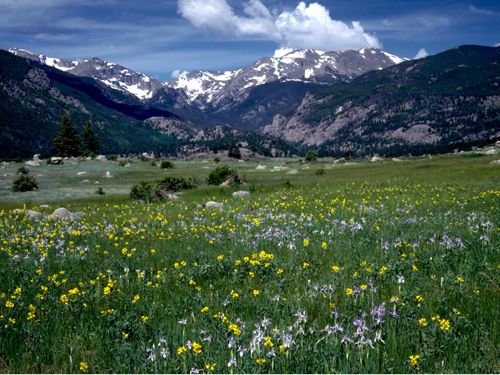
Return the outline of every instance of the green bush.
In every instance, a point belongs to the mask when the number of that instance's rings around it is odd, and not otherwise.
[[[38,184],[36,180],[33,176],[26,174],[18,177],[13,183],[12,190],[15,192],[21,192],[32,191],[38,189]]]
[[[96,191],[95,193],[99,195],[105,195],[105,193],[102,187],[99,187]]]
[[[130,197],[134,200],[140,200],[149,203],[153,201],[161,201],[167,198],[169,192],[170,193],[183,190],[187,190],[195,188],[195,184],[194,180],[188,180],[182,177],[173,177],[169,176],[154,183],[143,181],[133,186],[130,193]]]
[[[315,151],[311,150],[307,152],[304,159],[308,162],[313,162],[317,160],[318,158],[318,153]]]
[[[156,192],[162,192],[160,191],[169,192],[177,192],[177,191],[193,189],[195,186],[194,182],[186,179],[182,177],[173,177],[169,176],[157,182],[156,188]]]
[[[153,201],[155,196],[154,192],[154,188],[153,184],[150,183],[145,181],[141,181],[140,183],[135,185],[131,188],[130,197],[134,200],[141,200],[145,202],[149,203]]]
[[[325,175],[326,172],[324,168],[319,168],[321,169],[316,170],[315,174],[319,176],[321,175]]]
[[[170,161],[166,160],[162,160],[160,166],[163,169],[171,169],[175,168],[174,164]]]
[[[240,183],[241,181],[236,171],[228,166],[224,165],[216,168],[210,173],[207,179],[207,183],[210,185],[220,185],[225,181],[230,178],[234,178],[234,183]]]
[[[17,175],[18,174],[24,175],[29,174],[30,171],[24,166],[20,167],[17,171]]]

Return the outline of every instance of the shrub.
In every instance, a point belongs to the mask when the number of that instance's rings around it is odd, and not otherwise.
[[[154,183],[143,181],[133,186],[130,193],[130,197],[135,200],[141,200],[148,203],[156,200],[161,201],[167,198],[168,193],[183,190],[187,190],[195,188],[195,184],[194,180],[188,180],[182,177],[172,177],[170,176]]]
[[[321,175],[325,175],[326,172],[324,168],[319,168],[321,169],[316,170],[315,174],[319,176]]]
[[[186,179],[182,177],[173,177],[169,176],[157,182],[156,189],[157,192],[161,191],[172,192],[176,192],[182,190],[186,190],[193,189],[195,186],[193,182]]]
[[[107,159],[111,161],[116,161],[117,159],[117,155],[111,154],[113,155],[109,155],[108,154]]]
[[[100,187],[96,190],[96,194],[101,195],[105,195],[105,193],[102,187]]]
[[[18,177],[13,183],[12,190],[15,192],[21,192],[32,191],[38,189],[38,184],[36,180],[33,176],[26,174]]]
[[[318,158],[318,153],[315,151],[311,150],[307,152],[305,156],[305,160],[308,162],[313,162],[317,160]]]
[[[29,173],[29,170],[24,166],[20,167],[17,171],[17,174],[25,175]]]
[[[164,169],[173,169],[175,167],[173,163],[172,162],[167,160],[163,160],[160,165],[161,168]]]
[[[235,170],[225,165],[220,167],[215,168],[209,175],[206,182],[210,185],[220,185],[225,181],[230,178],[234,178],[234,182],[237,183],[241,182],[240,178]]]
[[[219,157],[214,157],[213,161],[215,161],[213,162],[217,164],[221,162],[219,161],[221,161]]]
[[[127,165],[127,164],[131,164],[132,162],[132,160],[130,159],[123,159],[118,162],[118,165],[123,167]]]
[[[141,200],[148,203],[153,201],[154,197],[154,189],[153,184],[150,183],[145,181],[141,181],[140,183],[135,185],[131,188],[130,197],[134,200]]]

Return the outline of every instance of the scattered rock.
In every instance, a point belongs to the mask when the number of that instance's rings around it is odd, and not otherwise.
[[[205,208],[210,209],[216,209],[221,210],[223,208],[223,204],[215,201],[210,201],[205,203]]]
[[[38,206],[42,209],[46,209],[50,208],[50,206],[46,204],[43,204]]]
[[[233,198],[240,198],[248,196],[250,196],[250,192],[246,191],[235,191],[237,192],[233,192],[232,195]]]
[[[258,165],[256,168],[256,170],[265,170],[266,168],[266,166],[262,165]]]
[[[237,176],[232,176],[223,182],[220,186],[223,187],[227,186],[231,186],[240,182]]]
[[[99,161],[106,161],[107,159],[105,155],[97,155],[95,159]]]
[[[36,154],[34,155],[33,156],[33,161],[40,161],[40,154]]]
[[[29,166],[40,166],[40,161],[38,160],[30,160],[25,163],[25,164]]]
[[[299,173],[299,171],[295,169],[291,170],[286,173],[289,175],[294,175]]]
[[[109,172],[111,171],[106,171],[105,176],[103,177],[108,178],[113,178],[113,175]]]
[[[76,174],[79,176],[85,175],[87,173],[83,171],[79,172]]]
[[[288,167],[282,166],[274,166],[272,170],[271,170],[272,172],[279,171],[277,172],[284,171],[285,171],[289,169]]]
[[[374,156],[369,160],[372,162],[379,162],[384,161],[384,158],[378,156]]]
[[[82,184],[85,184],[90,183],[90,180],[86,179],[84,180],[82,180]]]
[[[397,158],[392,158],[392,161],[397,162],[401,162],[404,160]]]
[[[78,217],[78,215],[70,212],[70,211],[63,207],[59,207],[61,208],[57,208],[50,216],[51,218],[62,219],[77,219]]]
[[[63,158],[61,157],[52,157],[50,160],[50,164],[55,165],[63,165],[64,163]]]
[[[497,150],[493,148],[494,149],[490,149],[484,152],[485,155],[495,155],[497,154]]]
[[[181,198],[175,194],[168,194],[167,197],[169,200],[174,201],[179,201]]]
[[[495,160],[490,162],[491,165],[500,165],[500,158],[499,160]]]

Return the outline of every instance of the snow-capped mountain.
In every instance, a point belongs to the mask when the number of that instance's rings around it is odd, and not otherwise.
[[[292,81],[330,84],[351,79],[371,70],[380,70],[401,63],[404,59],[379,49],[362,49],[358,51],[351,50],[339,52],[335,51],[327,52],[318,50],[304,49],[295,50],[289,49],[277,50],[273,57],[265,57],[248,66],[238,70],[222,72],[197,71],[181,73],[176,79],[167,82],[163,82],[125,67],[96,58],[81,60],[69,60],[50,57],[11,47],[8,51],[20,57],[27,58],[78,76],[94,78],[115,89],[131,94],[144,101],[150,100],[157,94],[162,97],[172,98],[177,103],[185,99],[187,105],[195,105],[200,109],[216,109],[244,101],[252,88],[275,81],[288,82]]]
[[[70,60],[48,57],[44,55],[38,55],[26,50],[11,48],[8,51],[17,56],[24,57],[72,74],[83,77],[92,77],[112,88],[129,93],[142,100],[146,100],[152,98],[155,93],[162,88],[162,83],[155,79],[144,74],[133,71],[117,64],[112,63],[96,58],[81,60]]]
[[[307,49],[295,50],[283,49],[277,51],[273,57],[267,57],[260,59],[250,66],[235,71],[217,72],[198,71],[181,73],[176,79],[165,83],[169,87],[183,90],[191,102],[203,106],[209,106],[213,107],[224,106],[227,102],[244,100],[250,88],[276,81],[293,81],[323,83],[333,83],[337,81],[349,80],[371,70],[380,70],[404,61],[406,60],[379,49],[362,49],[358,51],[351,50],[340,52],[335,51],[329,52]]]

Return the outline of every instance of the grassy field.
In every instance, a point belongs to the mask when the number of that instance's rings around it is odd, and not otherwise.
[[[125,168],[114,162],[67,160],[64,166],[45,165],[29,168],[40,184],[38,192],[16,193],[9,191],[20,164],[2,164],[0,176],[0,372],[195,372],[214,373],[451,372],[498,372],[500,237],[500,167],[490,164],[494,156],[447,155],[437,157],[375,163],[364,161],[336,165],[331,160],[306,165],[294,160],[273,160],[230,164],[245,177],[246,185],[228,188],[209,187],[202,184],[215,163],[176,161],[174,170],[165,170],[137,160]],[[128,199],[129,188],[140,180],[156,180],[168,175],[197,178],[201,187],[181,194],[181,201],[143,204]],[[23,206],[48,214],[61,205],[82,215],[77,220],[33,219],[11,212]],[[210,199],[223,203],[222,209],[207,209],[202,205]],[[251,196],[237,199],[230,196],[234,190],[251,190]],[[99,186],[107,193],[102,197],[94,193]],[[271,172],[276,165],[289,168]],[[114,177],[103,177],[108,170]]]

